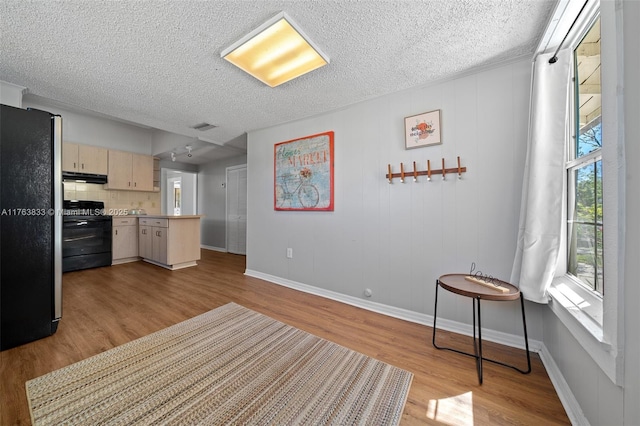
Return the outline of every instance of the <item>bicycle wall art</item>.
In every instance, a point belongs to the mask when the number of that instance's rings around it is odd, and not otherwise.
[[[274,149],[274,209],[292,211],[334,211],[334,131],[322,133],[275,144]]]

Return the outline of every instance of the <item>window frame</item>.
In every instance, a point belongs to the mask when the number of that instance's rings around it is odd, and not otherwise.
[[[586,287],[567,272],[568,250],[567,232],[568,198],[568,164],[576,165],[567,161],[573,143],[571,139],[576,131],[575,121],[575,84],[572,84],[570,100],[568,105],[567,146],[565,152],[564,195],[561,244],[555,276],[549,290],[550,297],[550,308],[602,370],[617,385],[623,385],[623,335],[619,325],[624,315],[624,303],[620,286],[624,265],[624,230],[618,226],[624,223],[624,160],[617,154],[624,142],[622,100],[617,88],[618,82],[622,80],[622,41],[617,35],[616,29],[622,20],[621,14],[612,3],[597,0],[589,2],[566,38],[564,46],[572,56],[575,49],[599,16],[601,28],[601,80],[602,96],[601,115],[603,144],[599,154],[602,162],[603,195],[604,269],[607,275],[606,293],[604,297]],[[575,78],[573,66],[570,74]],[[574,17],[567,17],[570,23]]]
[[[579,85],[578,66],[575,53],[584,40],[597,23],[601,27],[599,9],[595,9],[585,21],[582,31],[574,33],[570,45],[572,54],[571,59],[571,83],[569,101],[570,121],[568,142],[566,147],[565,176],[566,181],[564,199],[568,213],[566,221],[566,237],[569,238],[569,222],[573,222],[570,217],[572,213],[570,203],[574,203],[577,196],[576,192],[577,188],[572,181],[574,172],[595,163],[602,162],[602,146],[580,156],[577,155],[581,135],[579,119],[580,113],[580,102]],[[604,278],[601,284],[602,292],[593,289],[576,275],[565,271],[576,283],[584,287],[586,293],[581,289],[577,289],[581,299],[585,300],[583,310],[601,325],[602,323],[602,299],[604,295]],[[565,248],[567,257],[566,266],[568,271],[571,244],[567,241]],[[600,108],[599,124],[602,134],[602,102]],[[569,195],[570,187],[574,192]],[[601,28],[598,29],[602,37]],[[599,241],[596,235],[595,242]],[[596,244],[595,248],[597,253],[598,248]],[[591,299],[592,294],[596,299]]]

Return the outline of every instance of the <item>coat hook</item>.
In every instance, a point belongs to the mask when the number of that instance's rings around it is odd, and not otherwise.
[[[392,179],[391,166],[392,165],[388,164],[388,180],[389,184],[392,184]]]
[[[427,180],[430,181],[431,181],[431,175],[430,160],[427,160]]]
[[[403,163],[400,163],[401,175],[401,183],[404,183],[404,179],[405,175],[404,172],[404,168]]]
[[[462,178],[461,171],[461,167],[460,158],[458,155],[457,159],[458,171],[458,179],[460,179]]]
[[[442,158],[442,180],[445,180],[446,171],[445,166],[445,160],[446,159]]]
[[[417,162],[413,161],[413,181],[416,182],[417,182],[417,174],[416,163]]]

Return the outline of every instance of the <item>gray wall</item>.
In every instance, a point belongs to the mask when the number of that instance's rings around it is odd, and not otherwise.
[[[425,87],[390,95],[317,117],[248,133],[248,233],[247,270],[362,299],[366,287],[373,291],[370,301],[423,314],[433,314],[435,281],[441,274],[468,271],[472,262],[488,274],[509,280],[515,249],[527,135],[531,60],[527,58]],[[286,212],[273,210],[273,144],[330,130],[335,131],[335,212]],[[442,115],[442,145],[406,150],[404,146],[404,117],[440,108]],[[398,172],[401,161],[409,171],[414,160],[423,171],[429,159],[433,169],[440,168],[443,156],[448,167],[455,166],[457,155],[467,170],[460,181],[450,174],[444,182],[438,176],[428,183],[425,178],[401,184],[397,178],[391,186],[385,178],[388,163]],[[483,325],[516,336],[522,336],[518,305],[502,303],[483,310]],[[470,300],[444,293],[438,310],[445,318],[466,323],[471,321]],[[530,338],[541,339],[541,318],[529,315]],[[294,259],[286,259],[286,247],[293,247]]]
[[[638,282],[638,259],[640,259],[640,192],[640,174],[638,168],[640,161],[640,87],[640,50],[637,42],[640,38],[640,2],[625,1],[624,6],[624,56],[625,60],[624,75],[625,117],[627,182],[626,193],[626,262],[624,266],[625,336],[625,365],[624,418],[626,424],[640,424],[640,352],[640,332],[638,328],[640,321],[640,286]]]
[[[226,181],[226,168],[232,166],[239,165],[247,163],[247,155],[242,155],[217,161],[201,166],[198,175],[198,214],[205,215],[201,220],[201,244],[209,248],[224,251],[226,251],[226,230],[225,226],[226,218],[226,189],[223,185]]]
[[[153,130],[105,118],[82,114],[55,106],[37,104],[26,98],[23,101],[23,108],[32,107],[62,115],[63,119],[63,141],[73,143],[97,146],[117,150],[128,151],[148,155],[152,155],[152,148]]]

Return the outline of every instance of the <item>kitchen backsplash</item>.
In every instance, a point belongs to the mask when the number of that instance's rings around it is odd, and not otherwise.
[[[105,190],[101,184],[94,184],[70,182],[64,182],[64,200],[83,200],[104,201],[106,213],[111,215],[123,214],[132,209],[144,209],[147,214],[161,214],[161,196],[159,192],[124,191],[120,190]]]

